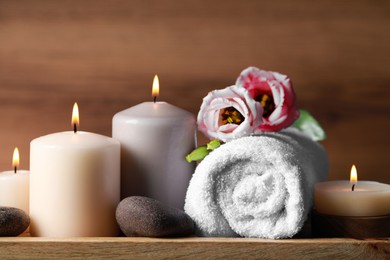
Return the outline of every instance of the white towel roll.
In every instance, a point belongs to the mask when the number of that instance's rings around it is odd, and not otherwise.
[[[225,144],[209,154],[198,166],[190,182],[186,197],[185,210],[196,223],[198,235],[206,236],[229,237],[241,236],[246,237],[277,238],[285,238],[294,236],[302,227],[312,206],[314,184],[327,178],[328,170],[328,161],[326,153],[322,146],[294,129],[289,129],[279,133],[269,133],[255,136],[239,138]]]

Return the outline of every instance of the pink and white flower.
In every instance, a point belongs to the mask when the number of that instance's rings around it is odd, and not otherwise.
[[[262,70],[255,67],[250,67],[242,71],[236,82],[236,86],[247,89],[253,99],[260,103],[263,108],[262,120],[262,124],[257,127],[257,132],[261,132],[278,131],[291,125],[299,116],[299,112],[296,107],[295,94],[290,79],[285,75],[275,72]]]
[[[231,86],[224,89],[211,91],[204,99],[197,117],[198,129],[211,139],[217,139],[225,142],[233,139],[252,134],[259,126],[262,122],[262,117],[263,109],[260,103],[255,101],[250,94],[245,88],[235,86]]]

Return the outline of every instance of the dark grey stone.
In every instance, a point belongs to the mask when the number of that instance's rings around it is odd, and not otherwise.
[[[191,235],[194,231],[194,223],[190,217],[185,212],[175,208],[171,207],[151,198],[138,196],[132,196],[124,199],[120,202],[116,210],[116,219],[123,233],[127,236],[161,237],[172,236],[186,236]]]
[[[24,232],[26,230],[30,223],[30,219],[28,215],[22,210],[17,208],[9,207],[0,207],[0,236],[17,236]]]

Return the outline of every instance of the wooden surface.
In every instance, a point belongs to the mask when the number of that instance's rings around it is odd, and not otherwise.
[[[357,163],[359,178],[390,183],[389,165],[390,69],[390,1],[371,0],[343,1],[278,0],[274,1],[203,0],[163,1],[154,0],[104,1],[0,0],[0,170],[10,170],[13,146],[20,146],[22,168],[29,168],[29,144],[32,139],[52,132],[70,130],[70,114],[74,100],[79,102],[81,117],[81,129],[111,136],[111,119],[115,113],[143,101],[149,101],[153,74],[159,73],[162,99],[197,114],[202,98],[210,91],[233,84],[240,71],[251,65],[284,73],[292,78],[298,98],[299,107],[310,110],[328,132],[328,139],[323,143],[328,150],[331,163],[330,179],[348,179],[351,163]]]
[[[293,239],[277,240],[230,238],[193,238],[171,239],[141,238],[79,238],[59,239],[19,237],[17,238],[0,238],[0,253],[2,259],[15,258],[44,258],[48,259],[57,258],[82,258],[89,257],[95,259],[114,259],[118,258],[135,259],[170,259],[174,258],[197,259],[315,259],[390,259],[390,239],[379,240],[329,239]]]

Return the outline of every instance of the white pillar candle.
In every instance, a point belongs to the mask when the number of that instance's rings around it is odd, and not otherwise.
[[[358,181],[354,182],[346,181],[329,181],[327,182],[317,183],[315,186],[315,199],[314,206],[317,211],[323,214],[342,216],[360,216],[362,217],[390,215],[390,185],[371,181]],[[352,185],[355,185],[353,191],[352,189]]]
[[[18,170],[19,160],[19,153],[17,148],[15,148],[13,158],[13,164],[14,170],[10,171],[0,172],[0,206],[14,207],[24,210],[28,215],[29,211],[29,171],[23,170]]]
[[[120,199],[120,145],[118,141],[108,137],[92,133],[76,131],[76,126],[75,131],[56,133],[37,138],[31,142],[30,161],[31,178],[30,183],[30,204],[31,232],[32,236],[58,237],[117,236],[119,232],[115,217],[115,211]]]
[[[183,209],[185,196],[187,188],[195,167],[195,163],[189,163],[185,160],[185,156],[193,150],[195,146],[195,118],[191,113],[179,108],[165,102],[145,102],[117,113],[113,118],[113,137],[121,142],[121,199],[133,195],[138,195],[150,197],[158,200],[171,206]],[[155,77],[154,86],[158,85],[157,77]]]

